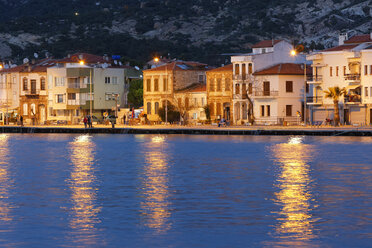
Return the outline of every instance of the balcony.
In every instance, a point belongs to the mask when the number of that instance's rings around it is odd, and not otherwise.
[[[233,75],[233,80],[238,80],[242,81],[247,80],[248,76],[247,74],[243,75]]]
[[[86,103],[86,101],[81,101],[74,99],[71,99],[67,100],[67,105],[74,106],[81,105],[85,105]]]
[[[361,104],[361,95],[356,94],[353,94],[349,95],[345,95],[344,98],[344,103],[347,104]]]
[[[361,78],[361,74],[359,73],[355,73],[351,74],[345,74],[344,78],[347,83],[360,83]]]
[[[68,83],[68,88],[73,89],[78,89],[87,88],[87,84],[79,83]]]
[[[32,96],[41,94],[40,93],[40,89],[29,89],[27,90],[23,90],[24,94],[27,95]]]
[[[322,105],[323,103],[323,97],[321,96],[314,96],[312,97],[308,97],[306,98],[307,102],[307,105]]]
[[[253,97],[275,97],[279,95],[279,92],[277,91],[254,91],[253,93]]]
[[[323,80],[323,76],[321,75],[310,75],[312,76],[307,76],[307,82],[310,84],[321,84]]]

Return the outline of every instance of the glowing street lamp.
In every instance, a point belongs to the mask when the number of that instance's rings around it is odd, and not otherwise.
[[[155,62],[159,62],[159,58],[157,57],[155,57],[154,60]]]
[[[79,63],[80,65],[84,65],[86,63],[82,60],[80,60]]]

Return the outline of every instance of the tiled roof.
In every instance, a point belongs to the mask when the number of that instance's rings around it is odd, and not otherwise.
[[[368,42],[372,42],[372,40],[370,34],[366,34],[362,35],[357,35],[352,37],[344,42],[346,44],[354,44]]]
[[[212,69],[205,64],[204,64],[196,62],[184,61],[177,61],[167,64],[154,68],[146,70],[143,71],[145,72],[150,71],[148,72],[155,71],[167,71],[165,70],[172,71],[177,71],[198,70],[206,71]]]
[[[329,52],[338,51],[349,50],[355,48],[357,45],[358,47],[358,44],[355,44],[351,45],[342,45],[327,49],[321,51],[324,52]]]
[[[195,83],[197,84],[193,84],[187,87],[176,91],[176,93],[191,93],[202,92],[206,92],[206,84],[204,83]]]
[[[264,69],[260,71],[255,72],[254,75],[304,75],[304,71],[303,64],[285,63],[281,64],[278,64],[273,66],[269,68]],[[312,74],[312,70],[309,64],[308,66],[307,64],[306,69],[307,74]]]
[[[58,60],[58,63],[78,63],[82,60],[87,64],[106,63],[111,63],[111,59],[109,57],[105,58],[103,56],[99,56],[91,54],[85,53],[77,53],[70,55],[70,56],[60,60]]]
[[[51,58],[47,58],[33,62],[24,64],[11,68],[9,68],[1,70],[1,73],[5,73],[24,72],[46,72],[48,67],[54,66],[56,64],[56,60],[55,60]]]
[[[282,41],[283,40],[264,40],[262,41],[261,41],[251,46],[253,47],[250,48],[258,48],[273,47],[273,45],[274,45]]]
[[[216,68],[208,71],[207,73],[220,72],[231,72],[232,74],[233,70],[233,66],[234,65],[231,64],[221,67]]]

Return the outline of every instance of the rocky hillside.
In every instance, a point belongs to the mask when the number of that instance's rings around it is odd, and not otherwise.
[[[155,54],[166,55],[182,59],[192,59],[210,63],[220,63],[218,54],[248,51],[251,44],[261,39],[284,38],[304,43],[311,49],[331,46],[335,43],[339,32],[348,30],[352,33],[368,33],[372,27],[372,0],[220,0],[92,0],[0,0],[0,58],[12,57],[20,59],[26,56],[30,56],[35,52],[42,54],[48,53],[58,57],[70,52],[81,51],[122,55],[128,60],[145,61]]]

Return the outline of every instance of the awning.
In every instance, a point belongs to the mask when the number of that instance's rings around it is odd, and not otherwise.
[[[359,87],[362,87],[359,85],[349,85],[351,86],[347,86],[346,89],[349,90],[353,90]]]

